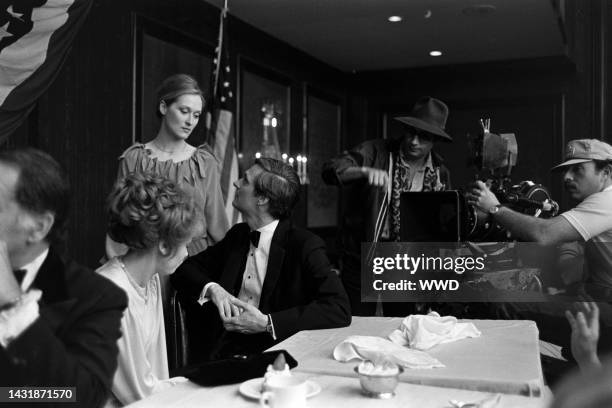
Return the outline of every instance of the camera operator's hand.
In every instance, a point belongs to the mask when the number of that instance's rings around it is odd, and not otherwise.
[[[494,194],[490,190],[484,182],[480,181],[476,181],[472,186],[469,192],[466,194],[468,203],[476,206],[487,213],[491,208],[500,204],[498,200]]]

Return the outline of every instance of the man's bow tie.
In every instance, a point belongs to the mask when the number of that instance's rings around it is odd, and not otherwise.
[[[250,241],[255,248],[257,248],[259,243],[260,235],[261,234],[260,231],[255,231],[250,231],[249,233],[249,237]]]
[[[20,269],[16,270],[13,270],[14,275],[16,280],[20,286],[26,274],[26,270],[24,269]]]

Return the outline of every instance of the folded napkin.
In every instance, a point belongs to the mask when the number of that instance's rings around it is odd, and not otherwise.
[[[458,323],[456,318],[452,316],[447,316],[441,317],[437,312],[431,312],[427,315],[410,315],[403,320],[399,328],[390,333],[388,337],[394,343],[401,346],[408,346],[413,349],[426,350],[431,348],[439,344],[451,342],[466,338],[480,337],[481,333],[472,323]]]
[[[354,359],[369,360],[374,362],[391,361],[397,364],[410,369],[419,368],[428,368],[445,367],[441,362],[424,352],[407,348],[396,344],[384,338],[371,336],[350,336],[336,346],[333,352],[333,356],[337,361],[346,362]]]

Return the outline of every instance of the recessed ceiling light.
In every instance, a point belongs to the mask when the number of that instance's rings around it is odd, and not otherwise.
[[[432,50],[434,51],[430,51],[429,55],[433,57],[437,57],[442,55],[442,52],[437,50]]]
[[[496,8],[494,5],[488,4],[481,4],[479,5],[475,5],[469,6],[463,9],[462,13],[466,15],[486,15],[495,12]]]
[[[395,15],[393,16],[388,17],[388,21],[391,22],[401,22],[403,17]]]

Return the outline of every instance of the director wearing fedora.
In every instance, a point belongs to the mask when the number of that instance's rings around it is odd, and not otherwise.
[[[366,141],[334,158],[325,164],[323,168],[322,177],[327,184],[343,186],[347,188],[342,215],[341,235],[342,257],[342,280],[351,302],[351,307],[354,315],[371,315],[375,313],[376,303],[361,303],[360,254],[362,242],[385,241],[400,241],[400,196],[403,191],[442,191],[450,188],[450,177],[448,169],[442,164],[442,158],[433,151],[437,142],[452,142],[451,136],[444,130],[449,111],[447,106],[440,100],[430,97],[423,97],[417,102],[409,115],[394,118],[404,124],[404,132],[402,137],[396,140],[377,139]]]

